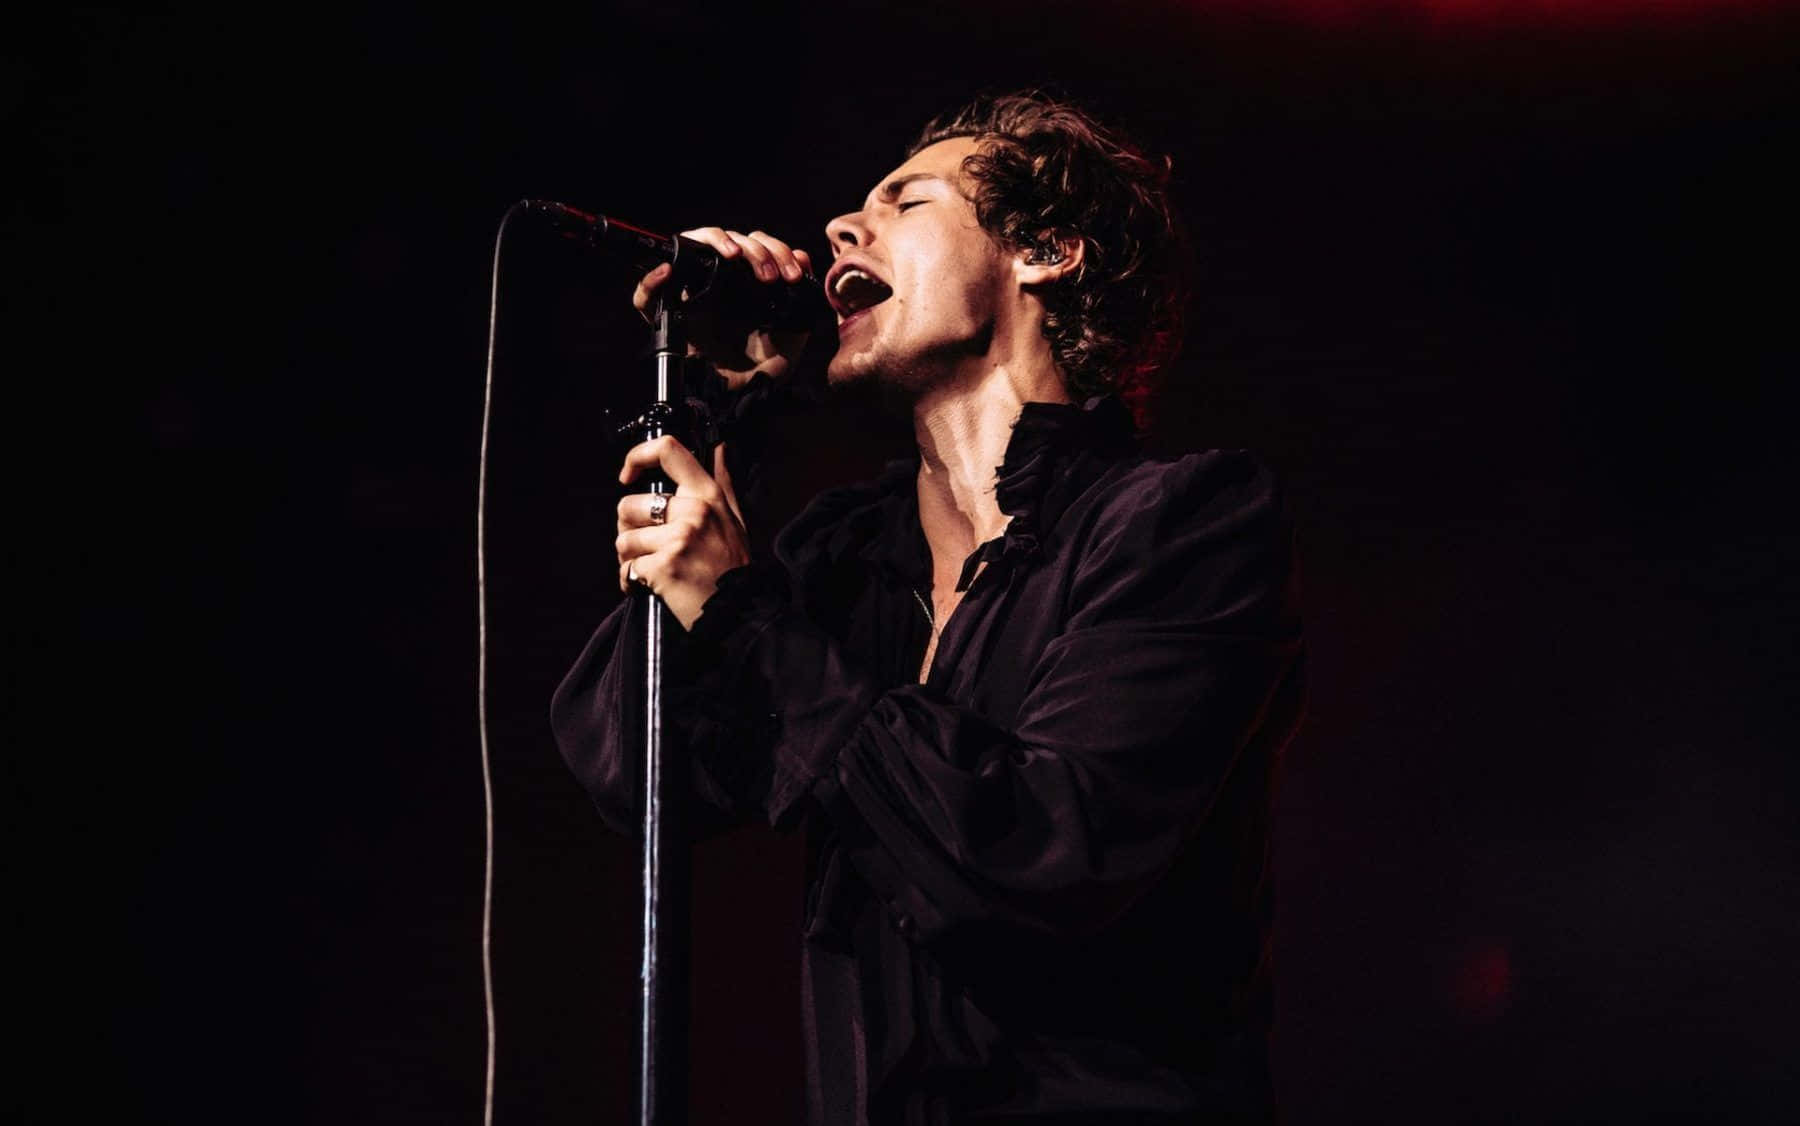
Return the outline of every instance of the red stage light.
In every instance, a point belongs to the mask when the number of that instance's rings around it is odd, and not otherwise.
[[[1585,23],[1639,24],[1678,18],[1764,10],[1793,6],[1792,0],[1189,0],[1189,7],[1204,12],[1262,12],[1312,24],[1338,26],[1369,22],[1413,19],[1423,23],[1448,25],[1465,24],[1505,25],[1518,24]]]
[[[1497,940],[1489,940],[1471,946],[1464,950],[1452,967],[1447,984],[1450,1001],[1460,1014],[1471,1019],[1484,1020],[1493,1018],[1505,1009],[1512,995],[1514,976],[1510,953],[1506,944]]]

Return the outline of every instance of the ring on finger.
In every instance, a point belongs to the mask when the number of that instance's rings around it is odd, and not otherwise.
[[[666,523],[670,497],[665,493],[653,494],[649,509],[649,520],[652,525],[661,525]]]

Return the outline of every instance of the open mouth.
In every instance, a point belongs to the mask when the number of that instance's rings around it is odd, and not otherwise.
[[[892,287],[858,266],[848,266],[833,271],[828,280],[827,296],[834,309],[846,321],[892,296]]]

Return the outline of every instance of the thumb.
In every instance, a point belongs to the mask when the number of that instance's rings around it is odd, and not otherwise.
[[[725,443],[721,442],[714,449],[713,477],[720,489],[731,512],[741,527],[746,526],[730,475],[726,455]]]

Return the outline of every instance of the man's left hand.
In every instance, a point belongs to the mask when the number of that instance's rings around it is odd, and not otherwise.
[[[673,437],[665,436],[635,446],[627,455],[619,479],[629,484],[648,470],[660,469],[675,486],[673,494],[631,494],[619,503],[617,548],[621,590],[628,590],[633,579],[662,598],[684,628],[691,628],[724,573],[751,562],[746,531],[726,466],[723,444],[715,449],[713,476],[708,475],[691,453]],[[652,521],[660,508],[663,520]]]

